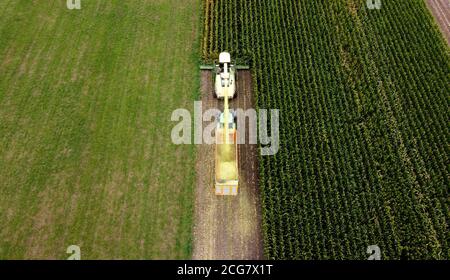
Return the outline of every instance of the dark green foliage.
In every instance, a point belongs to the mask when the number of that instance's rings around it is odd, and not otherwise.
[[[382,259],[448,259],[450,255],[449,244],[449,120],[449,77],[450,61],[449,50],[424,3],[419,0],[383,0],[381,10],[368,10],[364,0],[249,0],[245,1],[231,0],[205,1],[205,25],[202,49],[204,59],[208,61],[224,49],[252,65],[258,108],[280,108],[280,150],[278,155],[260,158],[260,183],[262,190],[265,251],[269,259],[367,259],[366,247],[375,244],[381,247]]]

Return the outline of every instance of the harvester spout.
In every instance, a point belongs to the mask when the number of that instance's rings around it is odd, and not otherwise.
[[[224,135],[225,141],[222,143],[229,144],[229,137],[228,132],[229,126],[229,122],[228,118],[229,118],[228,92],[228,86],[227,86],[223,89],[225,89],[224,102]]]

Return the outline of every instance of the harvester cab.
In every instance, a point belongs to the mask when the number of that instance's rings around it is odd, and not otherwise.
[[[222,99],[225,97],[225,87],[229,88],[228,89],[228,98],[234,98],[236,92],[235,79],[236,70],[233,64],[231,64],[231,55],[227,52],[222,52],[219,56],[219,64],[215,65],[216,74],[215,81],[215,86],[214,91],[217,98]]]

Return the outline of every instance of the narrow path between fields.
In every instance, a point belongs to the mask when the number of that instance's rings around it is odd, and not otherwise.
[[[257,145],[239,145],[239,181],[240,185],[238,197],[229,196],[223,197],[214,195],[214,145],[198,145],[196,169],[197,174],[196,189],[195,216],[193,259],[263,259],[261,224],[261,212],[258,177],[258,153]],[[237,97],[230,102],[230,107],[246,109],[255,107],[252,88],[250,71],[240,71],[237,80]],[[203,111],[213,108],[223,109],[223,101],[219,102],[213,95],[212,75],[210,71],[202,71],[201,77],[202,85],[201,89],[202,93]]]
[[[450,1],[448,0],[426,0],[427,4],[435,18],[439,26],[441,31],[446,39],[448,44],[450,45]]]

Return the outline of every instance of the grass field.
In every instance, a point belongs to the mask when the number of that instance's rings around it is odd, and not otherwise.
[[[259,108],[280,108],[280,151],[276,156],[260,158],[260,183],[262,192],[264,243],[266,256],[271,259],[368,259],[367,248],[371,245],[379,245],[382,259],[450,259],[449,225],[450,221],[449,194],[450,179],[449,78],[450,60],[449,49],[423,0],[382,0],[381,9],[369,9],[365,0],[257,0],[239,1],[231,0],[209,1],[204,0],[205,18],[202,51],[205,60],[209,60],[225,49],[231,51],[233,56],[249,60],[254,74],[256,97]]]
[[[174,146],[170,140],[172,110],[178,108],[190,108],[199,86],[198,61],[198,33],[201,5],[199,0],[136,0],[130,1],[82,0],[82,10],[67,10],[65,1],[29,1],[1,0],[0,6],[0,258],[53,258],[60,259],[67,258],[66,248],[73,244],[80,246],[82,259],[101,258],[189,258],[191,254],[191,239],[194,196],[195,148],[191,146]]]

